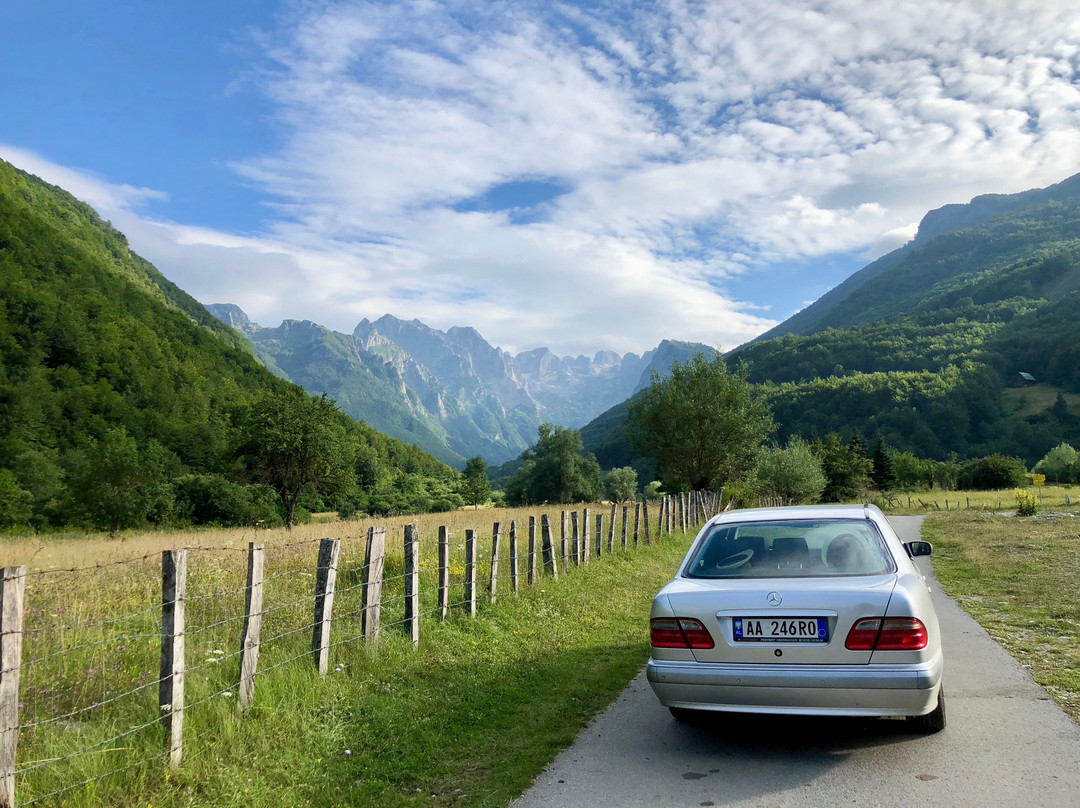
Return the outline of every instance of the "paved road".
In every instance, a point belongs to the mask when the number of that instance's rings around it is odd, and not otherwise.
[[[511,804],[516,808],[559,808],[609,806],[756,806],[809,808],[843,806],[1001,806],[1005,807],[1080,806],[1080,729],[1027,673],[931,580],[944,639],[948,727],[934,736],[911,735],[904,720],[831,719],[724,715],[702,727],[676,723],[651,693],[643,671],[607,711],[583,730],[576,743],[559,755],[523,796]],[[922,517],[896,517],[891,520],[904,540],[917,539]]]

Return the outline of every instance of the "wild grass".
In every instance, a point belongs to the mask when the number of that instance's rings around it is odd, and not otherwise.
[[[521,790],[594,714],[619,693],[647,658],[647,618],[652,595],[671,576],[691,536],[678,534],[658,542],[629,546],[606,555],[609,508],[603,508],[605,555],[586,566],[561,568],[558,582],[545,574],[529,589],[525,576],[530,512],[473,511],[421,520],[421,644],[414,650],[401,623],[404,612],[401,545],[405,519],[388,521],[384,632],[377,645],[360,641],[360,582],[365,524],[320,525],[282,535],[257,537],[267,545],[264,623],[254,708],[240,716],[235,705],[249,532],[131,536],[119,543],[95,537],[75,541],[56,561],[102,563],[88,570],[40,569],[28,575],[20,716],[18,805],[118,805],[502,805]],[[166,767],[157,688],[160,640],[160,547],[197,545],[206,548],[189,550],[184,764],[173,772]],[[331,674],[319,677],[311,661],[312,590],[318,538],[329,533],[343,538],[331,641]],[[463,525],[475,528],[480,536],[478,569],[479,617],[470,620],[458,604],[445,624],[436,619],[435,534],[440,523],[451,527],[451,603],[463,600]],[[490,605],[491,522],[503,522],[496,604]],[[510,519],[517,518],[521,591],[511,592],[508,529]],[[103,551],[123,544],[136,559],[121,563]],[[558,509],[550,509],[556,545],[559,540]]]
[[[1033,676],[1074,719],[1080,722],[1080,519],[1077,514],[1031,517],[1004,517],[969,511],[932,514],[923,525],[923,537],[934,543],[934,569],[946,592],[957,600],[1003,647],[1030,670]]]
[[[959,490],[949,491],[935,490],[910,493],[896,493],[877,498],[875,502],[887,513],[902,514],[921,514],[962,510],[975,510],[989,512],[1013,511],[1016,507],[1016,488],[990,491],[971,491]],[[1031,485],[1025,490],[1033,496],[1042,511],[1053,510],[1080,512],[1080,486],[1045,485],[1037,487]]]

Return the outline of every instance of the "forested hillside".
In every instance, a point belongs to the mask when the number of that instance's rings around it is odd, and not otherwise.
[[[1067,392],[1080,392],[1080,326],[1075,315],[1080,305],[1080,180],[1073,178],[1050,188],[1009,196],[980,197],[967,206],[953,206],[927,214],[917,240],[867,267],[774,332],[782,335],[749,344],[727,355],[730,367],[746,362],[752,381],[762,386],[773,408],[779,442],[794,434],[809,438],[835,432],[847,438],[857,433],[868,440],[880,437],[891,447],[927,458],[968,457],[999,452],[1034,462],[1059,443],[1080,440],[1080,416],[1062,405],[1029,415],[1008,410],[1001,395],[1020,371]],[[604,466],[635,462],[619,432],[626,406],[620,404],[581,430],[587,448],[595,452]]]
[[[211,490],[237,501],[233,514],[218,513],[219,522],[251,517],[271,520],[278,516],[272,493],[250,463],[250,420],[256,405],[294,400],[300,389],[277,378],[259,364],[243,340],[128,248],[125,237],[88,207],[63,191],[0,161],[0,527],[21,524],[39,527],[79,524],[114,528],[145,522],[204,521],[203,506]],[[337,487],[336,499],[363,507],[387,493],[392,479],[411,474],[414,504],[431,504],[454,486],[456,473],[417,449],[387,438],[331,409],[331,426],[342,434],[350,472]],[[315,497],[311,506],[335,505]]]

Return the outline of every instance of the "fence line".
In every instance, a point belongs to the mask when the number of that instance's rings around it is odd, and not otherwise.
[[[245,586],[228,585],[242,559],[223,568],[191,562],[190,551],[211,559],[205,548],[181,548],[160,553],[160,603],[102,619],[56,620],[48,604],[26,611],[27,581],[38,574],[23,567],[4,567],[0,587],[0,808],[34,804],[154,760],[142,747],[114,744],[160,725],[169,768],[182,766],[185,713],[223,695],[236,695],[238,714],[252,708],[258,676],[307,657],[320,675],[330,671],[330,650],[349,643],[376,643],[383,628],[402,632],[418,646],[422,619],[447,620],[453,612],[472,618],[478,614],[477,576],[486,573],[488,601],[497,604],[500,577],[508,582],[508,594],[615,553],[617,503],[612,505],[604,548],[604,513],[586,508],[561,510],[560,543],[556,547],[549,512],[529,517],[525,575],[520,577],[517,521],[511,521],[508,534],[497,520],[492,527],[490,552],[479,553],[480,536],[475,529],[464,530],[464,564],[453,561],[451,534],[444,525],[438,528],[436,562],[421,562],[422,544],[417,524],[405,524],[401,556],[388,556],[385,528],[369,527],[361,558],[349,558],[340,539],[322,539],[285,546],[284,565],[318,543],[316,563],[266,575],[266,547],[253,541],[239,551],[246,554]],[[69,741],[85,745],[64,749],[68,734],[52,728],[77,720],[92,727],[92,717],[118,710],[149,710],[142,720],[130,720],[126,731],[107,737]],[[140,753],[135,761],[79,782],[67,763],[102,749]],[[636,501],[631,534],[629,503],[622,505],[621,550],[652,541],[648,502]],[[676,501],[683,521],[690,502],[700,501],[699,516],[705,517],[707,497],[666,495],[657,506],[656,540],[673,533],[672,507]],[[63,700],[57,686],[44,687],[47,667],[68,681],[89,658],[89,688],[101,687],[101,698],[65,685]],[[39,731],[60,738],[60,752],[33,762],[18,762],[19,742],[30,755]],[[128,687],[106,675],[105,663],[118,656],[131,670]],[[137,559],[55,572],[84,577],[150,557]],[[120,582],[140,598],[150,594],[152,581],[123,576]],[[188,665],[195,638],[232,651],[211,649]],[[160,640],[158,678],[149,675],[150,640]],[[211,681],[210,693],[185,704],[185,684],[197,680],[200,694]],[[312,643],[306,652],[293,653],[294,641],[281,641],[308,632]],[[43,626],[23,626],[27,613],[54,620]],[[16,779],[30,790],[27,801],[16,803]],[[224,683],[211,669],[235,670]],[[268,649],[275,649],[269,666],[258,668]],[[43,600],[52,592],[36,589],[29,597]],[[188,594],[209,581],[214,591]],[[158,701],[143,706],[156,684]],[[508,542],[506,564],[501,557],[503,543]],[[110,635],[123,622],[126,633]],[[161,629],[151,630],[156,615]]]

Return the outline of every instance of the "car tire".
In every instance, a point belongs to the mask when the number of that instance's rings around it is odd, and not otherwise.
[[[909,716],[907,720],[917,732],[925,734],[932,734],[943,730],[946,725],[946,713],[943,687],[939,692],[937,705],[933,711],[925,715],[919,716]]]
[[[686,708],[669,707],[669,711],[675,720],[682,723],[693,724],[701,723],[704,717],[703,711]]]

